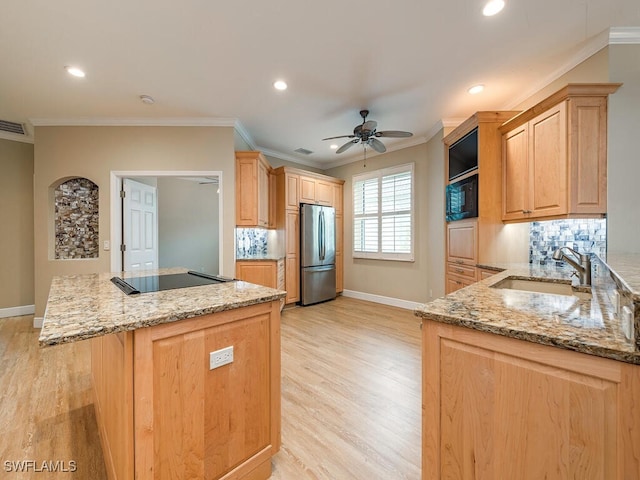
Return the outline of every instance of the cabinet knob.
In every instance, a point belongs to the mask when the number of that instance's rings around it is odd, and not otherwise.
[[[453,269],[458,273],[464,273],[464,270],[459,268],[455,268],[457,269]]]
[[[522,210],[523,215],[524,214],[529,214],[533,212],[530,210]]]

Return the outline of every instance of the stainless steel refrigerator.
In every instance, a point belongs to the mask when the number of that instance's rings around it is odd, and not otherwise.
[[[301,305],[308,305],[336,298],[335,239],[335,211],[334,207],[306,204],[301,204],[300,221],[301,245]]]

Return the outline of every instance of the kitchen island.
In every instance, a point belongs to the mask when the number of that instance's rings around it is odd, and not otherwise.
[[[52,282],[40,340],[41,347],[88,339],[92,342],[92,374],[96,414],[109,479],[162,479],[193,478],[262,480],[271,477],[271,458],[280,448],[280,300],[286,292],[239,281],[132,295],[126,295],[110,281],[111,274],[56,277]],[[170,274],[185,270],[166,269],[127,275]]]
[[[530,479],[640,479],[640,356],[637,325],[640,296],[639,258],[611,258],[608,264],[594,260],[593,288],[570,288],[572,269],[553,266],[513,265],[489,266],[497,273],[489,278],[417,308],[415,312],[423,321],[423,479],[457,478],[475,480],[505,478]],[[565,295],[520,290],[512,285],[536,285],[531,279],[567,286],[571,292]],[[631,312],[632,329],[622,318],[622,306]]]

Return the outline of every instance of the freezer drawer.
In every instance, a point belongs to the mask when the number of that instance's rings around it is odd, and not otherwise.
[[[308,267],[301,269],[301,305],[308,305],[332,299],[336,297],[336,274],[335,265],[327,265],[329,266]]]

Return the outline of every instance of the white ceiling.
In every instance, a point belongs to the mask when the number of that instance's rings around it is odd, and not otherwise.
[[[478,110],[509,109],[608,42],[610,27],[640,27],[640,1],[634,0],[508,0],[504,11],[495,17],[482,17],[483,0],[370,0],[365,2],[285,0],[258,1],[172,0],[3,0],[0,5],[0,120],[41,124],[107,124],[135,122],[217,125],[237,125],[252,146],[270,155],[324,168],[362,156],[359,145],[337,156],[321,138],[350,133],[361,120],[358,111],[366,107],[380,130],[409,130],[415,135],[408,139],[383,139],[389,150],[423,142],[448,119],[463,119]],[[64,65],[80,66],[88,72],[85,79],[72,78],[64,71]],[[476,82],[487,85],[483,94],[471,96],[465,90]],[[290,84],[286,92],[275,91],[271,84],[280,77]],[[151,95],[157,103],[148,106],[138,100],[141,94]],[[293,152],[300,147],[315,152],[307,157]]]

